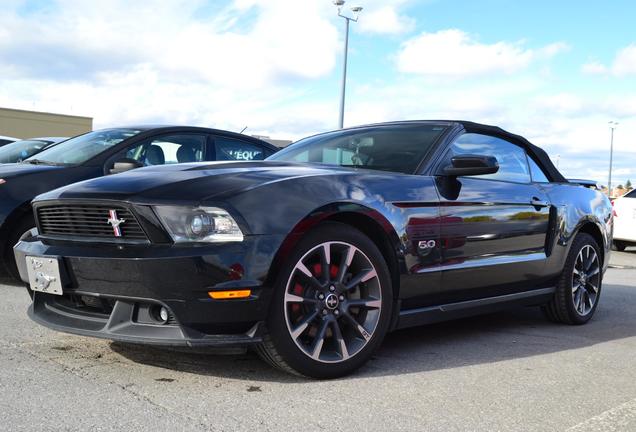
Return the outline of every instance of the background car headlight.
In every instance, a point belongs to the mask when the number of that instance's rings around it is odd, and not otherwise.
[[[175,242],[220,242],[243,241],[243,235],[238,225],[228,212],[222,209],[214,207],[200,207],[162,206],[155,206],[154,209]]]

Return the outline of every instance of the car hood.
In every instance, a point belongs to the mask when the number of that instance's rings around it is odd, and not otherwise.
[[[6,179],[20,176],[53,171],[62,170],[69,167],[65,166],[36,165],[25,163],[6,163],[4,164],[0,164],[0,178]]]
[[[340,167],[271,161],[257,162],[223,162],[180,164],[141,168],[124,173],[92,179],[67,186],[39,196],[37,200],[72,199],[98,199],[128,201],[142,203],[181,202],[196,202],[204,200],[220,200],[263,185],[299,177],[354,173],[355,170]]]

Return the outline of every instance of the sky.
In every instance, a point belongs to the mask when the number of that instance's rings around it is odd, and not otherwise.
[[[108,0],[0,0],[0,106],[4,107],[91,116],[96,128],[133,124],[193,124],[263,135],[279,139],[294,139],[337,128],[344,31],[344,21],[330,0]],[[345,126],[404,119],[461,119],[493,124],[522,135],[547,150],[566,177],[594,179],[607,185],[610,147],[609,120],[620,123],[615,131],[613,185],[636,180],[636,34],[633,30],[636,2],[625,0],[590,1],[434,0],[347,0],[343,12],[356,5],[364,8],[357,23],[351,24]]]

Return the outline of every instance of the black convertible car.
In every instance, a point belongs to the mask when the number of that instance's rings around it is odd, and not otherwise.
[[[45,149],[17,164],[0,165],[0,271],[6,269],[13,277],[18,278],[12,247],[21,239],[27,238],[35,233],[35,223],[30,201],[39,194],[83,180],[121,172],[139,167],[190,162],[224,160],[261,160],[274,153],[277,149],[268,143],[248,136],[220,130],[182,126],[140,126],[99,130],[82,135]]]
[[[327,378],[348,374],[369,359],[388,331],[520,305],[541,307],[552,321],[582,325],[592,317],[600,299],[602,277],[608,264],[613,220],[610,202],[600,192],[566,181],[543,152],[523,138],[497,128],[467,122],[417,121],[371,125],[322,134],[301,140],[263,162],[208,163],[143,168],[125,174],[86,181],[39,196],[33,203],[40,236],[19,243],[14,250],[22,279],[29,284],[33,301],[29,314],[36,322],[60,331],[135,343],[178,346],[255,347],[262,357],[279,368],[310,377]]]

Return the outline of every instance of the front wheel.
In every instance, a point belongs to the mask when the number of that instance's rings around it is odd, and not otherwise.
[[[289,372],[319,379],[334,378],[348,374],[358,368],[368,360],[380,344],[389,327],[392,307],[392,294],[390,274],[384,258],[373,242],[361,232],[349,226],[337,223],[326,223],[311,231],[297,246],[284,265],[275,288],[268,325],[268,332],[259,348],[259,354],[272,365]]]
[[[601,292],[602,278],[602,261],[599,246],[589,234],[579,233],[575,238],[566,261],[565,266],[557,284],[556,291],[552,300],[542,308],[547,317],[552,321],[569,324],[584,324],[591,319],[598,305]]]

